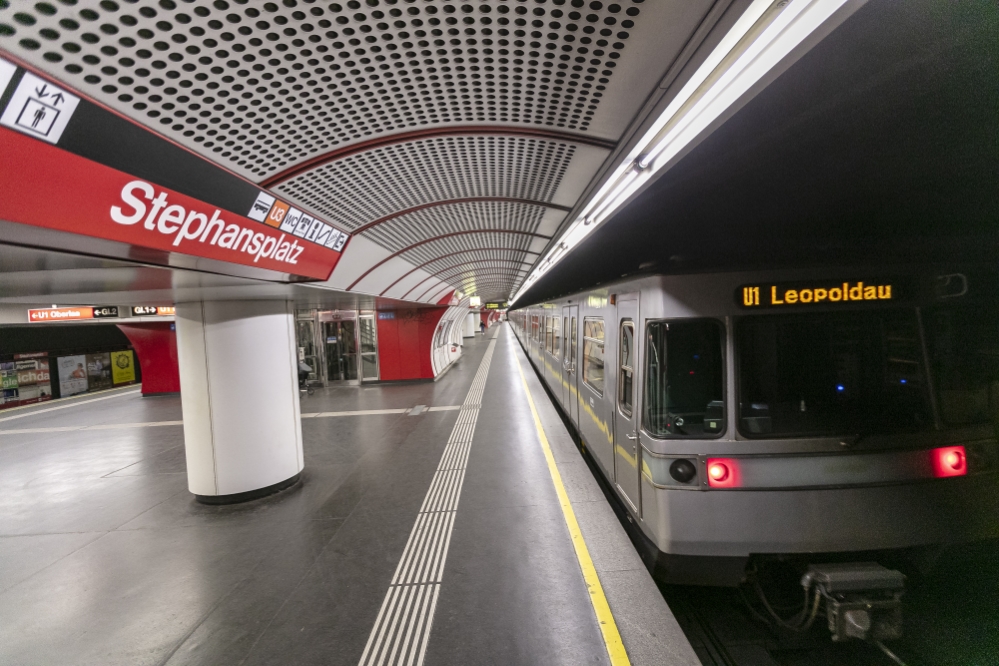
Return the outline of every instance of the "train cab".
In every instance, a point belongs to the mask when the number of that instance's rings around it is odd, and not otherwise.
[[[511,320],[530,357],[591,456],[646,540],[649,558],[666,581],[737,584],[754,558],[883,552],[920,556],[943,545],[999,536],[996,425],[999,421],[999,275],[988,269],[935,267],[905,270],[880,268],[640,277],[512,312]]]

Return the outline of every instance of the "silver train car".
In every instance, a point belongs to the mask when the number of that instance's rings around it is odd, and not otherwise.
[[[896,269],[878,268],[638,277],[509,312],[508,318],[534,366],[643,537],[646,562],[662,580],[692,584],[737,585],[754,559],[776,556],[821,560],[826,557],[900,555],[925,562],[948,545],[999,536],[999,277],[993,269]]]

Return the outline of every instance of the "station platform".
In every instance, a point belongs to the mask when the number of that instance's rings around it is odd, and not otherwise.
[[[439,382],[321,389],[302,398],[305,467],[300,484],[274,495],[242,504],[215,507],[198,503],[187,489],[180,397],[142,398],[135,387],[0,415],[0,625],[0,664],[244,664],[373,664],[696,664],[700,663],[506,324],[467,340],[460,360]]]

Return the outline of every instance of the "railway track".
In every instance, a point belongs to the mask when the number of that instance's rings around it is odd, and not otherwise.
[[[914,576],[903,600],[903,638],[887,645],[906,666],[999,666],[999,543],[993,541],[947,550],[930,574]],[[753,615],[738,589],[659,585],[663,595],[705,666],[892,666],[898,664],[872,644],[856,641],[835,644],[830,640],[825,618],[819,617],[809,631],[798,634],[768,626]]]

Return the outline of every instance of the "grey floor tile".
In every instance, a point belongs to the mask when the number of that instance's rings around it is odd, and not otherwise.
[[[557,467],[571,502],[598,502],[606,504],[606,499],[598,483],[594,477],[590,469],[577,450],[575,460],[559,463]]]
[[[187,489],[181,426],[0,436],[0,638],[0,663],[83,665],[356,665],[459,413],[445,410],[415,416],[389,415],[304,419],[305,467],[301,483],[278,494],[241,505],[208,506],[197,503]],[[498,340],[453,531],[426,664],[603,664],[608,661],[515,365],[518,353],[515,340],[504,332]],[[440,382],[321,390],[302,399],[303,413],[461,405],[489,341],[479,337],[466,343],[465,356]],[[2,429],[181,420],[179,396],[145,399],[135,394],[4,422]],[[535,395],[566,485],[573,497],[602,502],[598,489],[547,398]],[[608,580],[608,597],[624,604],[641,580],[619,577]],[[576,510],[585,532],[610,526],[584,508]],[[626,562],[603,554],[608,545],[594,535],[592,548],[597,561]]]
[[[598,572],[645,569],[643,562],[633,547],[628,537],[613,511],[605,501],[574,503],[573,508],[595,566]]]
[[[77,532],[72,533],[40,534],[0,537],[0,594],[103,535],[104,532]]]
[[[604,572],[600,574],[601,582],[633,666],[700,666],[700,662],[678,624],[646,570],[640,570]]]

